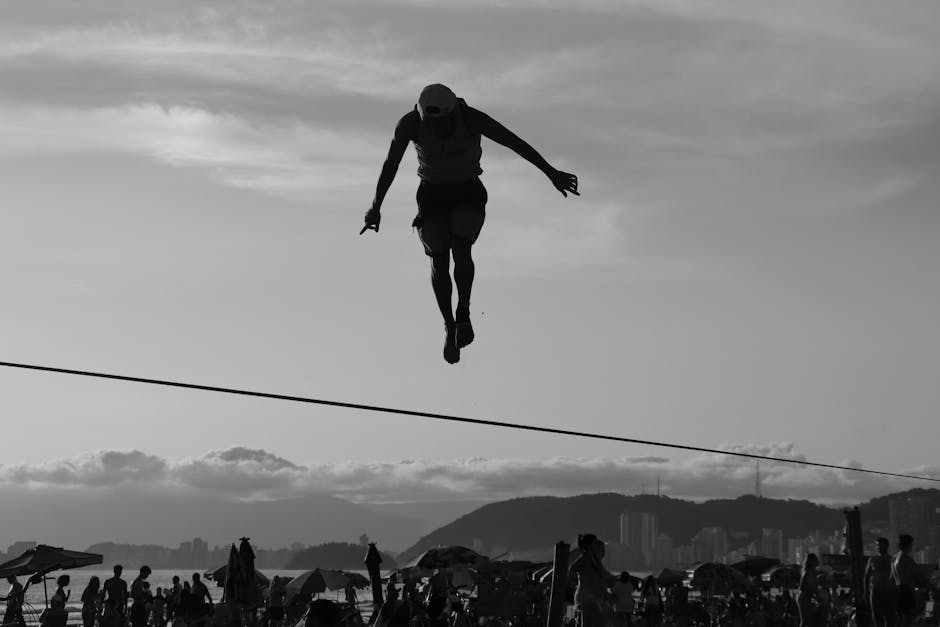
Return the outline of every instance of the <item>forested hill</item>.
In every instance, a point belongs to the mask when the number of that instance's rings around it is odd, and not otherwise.
[[[361,545],[341,542],[330,542],[311,547],[299,552],[292,557],[285,568],[290,569],[304,570],[316,568],[350,570],[366,570],[364,560],[368,548]],[[382,562],[381,566],[382,570],[398,568],[395,558],[380,551]]]
[[[888,503],[892,500],[897,499],[925,499],[931,504],[933,508],[940,508],[940,490],[936,489],[914,488],[907,491],[874,498],[864,504],[860,505],[861,516],[863,520],[867,520],[888,521],[889,515]]]
[[[403,564],[432,546],[456,544],[471,546],[475,537],[481,540],[488,546],[503,546],[516,551],[550,547],[560,540],[572,542],[579,533],[591,532],[606,540],[619,540],[619,516],[625,512],[653,512],[659,516],[659,530],[670,535],[676,544],[685,543],[702,527],[720,526],[730,533],[738,531],[759,538],[762,528],[782,529],[784,537],[800,537],[817,530],[834,530],[842,527],[845,520],[841,510],[827,507],[803,500],[778,500],[749,496],[698,503],[653,495],[627,495],[604,493],[569,497],[531,497],[514,499],[486,505],[423,537],[414,545],[398,556]]]

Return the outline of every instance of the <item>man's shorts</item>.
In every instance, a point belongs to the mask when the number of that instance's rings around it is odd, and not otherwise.
[[[478,238],[485,219],[485,206],[488,199],[487,192],[480,178],[476,177],[465,182],[450,184],[430,184],[422,181],[417,191],[418,214],[412,225],[416,228],[427,255],[432,257],[448,253],[454,239],[461,240],[472,245]]]
[[[901,616],[912,615],[917,615],[917,606],[915,594],[913,588],[903,584],[897,586],[896,593],[896,606],[897,614]]]
[[[870,603],[873,616],[876,620],[881,619],[893,619],[896,613],[897,606],[897,602],[894,588],[883,587],[872,589],[870,595]]]

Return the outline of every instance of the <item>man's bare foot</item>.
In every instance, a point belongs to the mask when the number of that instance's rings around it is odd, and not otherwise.
[[[460,351],[457,345],[456,335],[456,324],[450,323],[445,325],[445,342],[443,350],[444,359],[450,364],[454,364],[460,361]]]

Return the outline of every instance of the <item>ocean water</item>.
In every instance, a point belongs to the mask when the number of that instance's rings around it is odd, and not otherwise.
[[[61,574],[68,574],[70,578],[70,595],[67,607],[71,610],[69,623],[80,622],[79,612],[81,607],[81,595],[92,576],[98,576],[102,584],[114,574],[110,569],[81,568],[65,571],[57,571],[50,574],[46,585],[50,598],[56,589],[55,579]],[[204,571],[189,569],[166,570],[155,569],[148,578],[153,594],[158,586],[168,590],[172,585],[172,579],[174,575],[180,576],[180,581],[191,581],[194,572],[199,573],[209,590],[214,602],[219,601],[222,596],[222,588],[216,585],[215,581],[205,580]],[[28,588],[25,599],[27,604],[26,613],[29,613],[30,606],[38,613],[46,606],[43,584],[33,584]],[[283,576],[294,577],[308,571],[304,570],[270,570],[264,569],[260,571],[272,580],[274,576]],[[343,590],[322,592],[320,598],[344,600]],[[138,574],[138,569],[125,569],[121,576],[129,585]],[[357,593],[360,602],[371,602],[371,589],[359,589]],[[6,596],[8,589],[5,582],[0,581],[0,596]],[[27,577],[19,577],[20,583],[25,585]],[[366,571],[357,571],[367,576]],[[0,613],[4,609],[0,605]]]

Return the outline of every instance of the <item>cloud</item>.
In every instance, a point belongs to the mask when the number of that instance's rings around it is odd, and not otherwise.
[[[173,466],[172,479],[185,486],[199,490],[225,494],[280,494],[303,489],[306,469],[278,456],[262,450],[243,447],[235,447],[224,450],[211,451],[198,458],[180,461]]]
[[[95,1],[76,10],[40,0],[15,6],[0,28],[0,128],[5,136],[0,154],[65,154],[94,150],[144,155],[175,167],[197,168],[220,184],[325,206],[346,206],[369,198],[395,122],[425,83],[442,80],[537,146],[551,164],[579,174],[585,193],[560,211],[543,211],[550,193],[519,173],[532,166],[486,152],[494,201],[512,208],[481,241],[509,276],[597,276],[600,267],[619,277],[682,277],[720,274],[692,246],[714,239],[698,231],[682,253],[664,252],[674,234],[696,229],[699,215],[714,223],[715,239],[740,229],[740,206],[756,216],[885,203],[927,178],[910,174],[910,162],[931,163],[930,124],[937,97],[931,63],[937,56],[937,7],[918,2],[894,12],[874,2],[807,7],[803,2],[782,8],[771,2],[595,1],[568,4],[554,0],[488,1],[447,5],[421,0],[362,4],[326,0],[315,7],[293,2],[191,5],[173,1],[131,7]],[[893,158],[892,149],[908,156],[904,164]]]
[[[38,489],[45,487],[100,488],[124,484],[181,489],[237,499],[288,497],[311,493],[330,493],[353,501],[376,502],[431,500],[499,499],[536,495],[568,495],[609,491],[627,493],[651,490],[658,483],[667,495],[687,498],[734,497],[755,490],[756,461],[709,452],[678,460],[657,456],[608,458],[493,459],[480,457],[451,460],[352,461],[329,464],[298,464],[261,449],[234,447],[208,452],[198,457],[176,460],[163,459],[137,451],[100,451],[38,464],[0,467],[0,485],[28,485]],[[911,487],[911,481],[841,470],[765,461],[760,466],[763,494],[776,498],[795,497],[831,502],[852,502]],[[722,450],[806,461],[790,442],[765,444],[727,444]],[[901,471],[940,477],[940,466]],[[862,469],[859,461],[846,460],[845,465]]]
[[[102,451],[87,453],[68,459],[51,460],[34,465],[22,465],[0,466],[0,482],[10,484],[28,484],[73,487],[107,487],[130,483],[142,483],[161,482],[166,480],[169,466],[166,460],[135,450],[129,451]]]
[[[148,157],[171,166],[201,168],[221,183],[304,200],[359,188],[367,182],[374,183],[375,167],[367,167],[360,155],[374,153],[374,144],[359,137],[344,135],[295,122],[260,124],[229,114],[182,106],[163,107],[153,102],[126,106],[87,109],[11,106],[0,105],[0,118],[16,121],[4,128],[5,138],[0,154],[10,155],[114,152]]]

